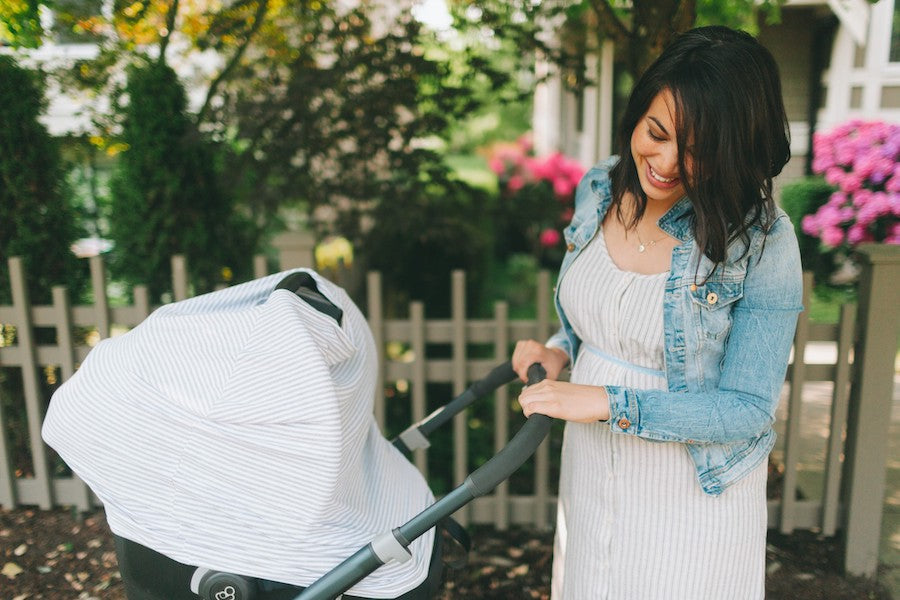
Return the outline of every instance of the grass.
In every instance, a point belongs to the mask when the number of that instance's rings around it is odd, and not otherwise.
[[[497,177],[488,167],[486,159],[479,155],[465,154],[467,155],[455,154],[450,154],[445,157],[445,162],[452,168],[459,178],[473,186],[485,189],[491,193],[498,193],[498,184]]]
[[[842,305],[848,303],[853,303],[857,301],[855,288],[845,288],[837,289],[820,286],[815,288],[810,296],[809,316],[811,321],[817,323],[837,323],[839,319],[840,311]]]

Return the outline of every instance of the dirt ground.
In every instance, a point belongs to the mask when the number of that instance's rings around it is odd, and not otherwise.
[[[113,546],[102,511],[82,517],[64,510],[43,511],[30,509],[0,510],[0,600],[124,600],[125,596],[118,572]],[[465,569],[447,572],[440,600],[463,598],[504,599],[549,599],[552,533],[517,529],[501,533],[490,527],[477,527],[472,530],[473,550]],[[890,593],[872,580],[846,578],[839,575],[839,555],[837,542],[802,533],[789,537],[770,532],[767,554],[767,598],[801,600],[891,600]]]

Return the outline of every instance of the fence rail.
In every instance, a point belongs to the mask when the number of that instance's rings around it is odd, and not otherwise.
[[[879,449],[861,451],[853,419],[863,404],[869,416],[884,412],[881,424],[865,425],[886,430],[891,398],[866,398],[858,393],[860,377],[892,380],[893,372],[861,374],[852,359],[877,350],[866,347],[867,333],[860,325],[855,304],[843,306],[837,324],[810,324],[807,311],[800,315],[785,386],[787,419],[784,425],[782,490],[780,496],[768,501],[769,526],[788,534],[796,529],[815,529],[829,536],[853,521],[868,535],[872,528],[872,503],[856,499],[856,507],[847,506],[855,487],[883,492],[886,433],[881,436],[880,462],[864,465],[859,461],[878,461]],[[34,505],[44,508],[68,504],[87,511],[98,501],[77,477],[52,476],[50,452],[40,438],[40,427],[51,389],[41,379],[51,373],[61,382],[70,377],[96,341],[139,324],[153,309],[145,287],[134,287],[132,305],[110,307],[105,269],[101,258],[90,258],[92,305],[72,305],[65,287],[53,287],[51,306],[31,306],[21,260],[11,257],[9,265],[13,304],[0,307],[0,366],[7,377],[21,377],[22,398],[0,398],[0,502],[1,506]],[[389,410],[382,392],[386,383],[408,389],[411,420],[423,419],[428,409],[427,385],[438,383],[449,385],[455,395],[509,356],[511,341],[523,338],[545,339],[551,332],[550,275],[540,272],[535,292],[538,303],[534,319],[510,319],[507,302],[495,302],[491,319],[467,319],[465,273],[452,273],[450,319],[426,319],[423,303],[411,302],[407,319],[389,319],[384,315],[380,274],[370,272],[366,278],[366,314],[378,348],[380,370],[374,401],[376,419],[383,428],[407,425],[387,422]],[[528,493],[511,493],[509,481],[501,484],[493,494],[478,499],[458,515],[463,522],[491,523],[502,529],[516,523],[544,528],[553,523],[556,499],[553,494],[550,442],[545,440],[533,459],[533,478]],[[799,497],[798,469],[804,406],[803,387],[808,382],[831,382],[833,390],[821,490],[803,489],[803,498]],[[460,484],[473,467],[469,446],[472,439],[466,413],[453,419],[451,484]],[[491,448],[496,452],[507,442],[517,416],[510,407],[511,390],[503,387],[494,394]],[[883,315],[879,322],[894,327],[892,352],[896,349],[897,291],[881,285],[875,294],[862,290],[859,297],[869,305],[858,312],[871,316],[876,305]],[[9,438],[11,409],[24,407],[31,471],[16,466]],[[900,255],[895,251],[866,262],[866,285],[899,275]],[[873,573],[875,564],[866,558],[879,540],[847,540],[858,556],[847,557],[846,566],[857,573]],[[837,359],[831,364],[806,364],[804,352],[810,343],[828,342],[836,346]],[[188,296],[187,264],[177,256],[173,260],[173,298],[182,299]],[[426,477],[429,473],[428,450],[416,450],[411,459]],[[34,332],[54,330],[53,343],[37,342]],[[809,306],[811,275],[804,276],[804,306]],[[254,260],[255,277],[266,275],[264,259]],[[390,354],[385,348],[398,342],[407,350],[400,355]],[[429,346],[442,345],[442,357],[428,357]],[[877,523],[879,527],[881,494],[877,496]],[[76,337],[74,331],[91,331],[91,335]],[[869,513],[850,515],[850,509]]]

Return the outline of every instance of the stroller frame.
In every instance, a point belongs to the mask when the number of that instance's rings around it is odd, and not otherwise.
[[[536,414],[531,416],[504,448],[466,478],[462,484],[426,508],[403,525],[383,533],[297,594],[290,593],[297,587],[285,586],[277,594],[278,599],[309,600],[329,600],[342,597],[345,592],[380,567],[392,561],[404,562],[412,557],[409,546],[428,531],[448,519],[458,510],[476,498],[485,495],[510,476],[531,457],[549,433],[553,419],[544,415]],[[429,446],[428,436],[474,402],[498,388],[518,378],[509,361],[494,368],[485,378],[473,383],[468,389],[421,421],[412,425],[391,442],[404,453]],[[254,600],[257,596],[256,583],[249,577],[197,567],[189,567],[170,561],[179,568],[193,569],[189,590],[205,600]],[[117,551],[121,562],[127,563],[126,552],[154,552],[133,542],[117,538]],[[527,385],[544,380],[546,373],[542,366],[536,363],[529,367]],[[432,566],[424,584],[426,588],[433,584],[435,561],[440,564],[440,538],[436,537]],[[148,600],[156,597],[140,595],[129,600]],[[130,579],[123,571],[123,579]]]

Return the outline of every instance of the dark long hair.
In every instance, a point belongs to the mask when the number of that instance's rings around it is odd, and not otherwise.
[[[719,25],[693,29],[678,36],[640,78],[633,90],[619,128],[617,140],[620,160],[612,170],[613,205],[619,210],[625,192],[631,192],[638,203],[629,227],[635,226],[645,211],[647,200],[641,188],[631,149],[632,133],[656,96],[665,89],[671,91],[675,101],[679,175],[693,206],[693,234],[699,248],[715,265],[724,262],[728,245],[739,237],[747,242],[749,228],[758,224],[767,230],[774,215],[773,180],[790,158],[788,127],[777,66],[771,54],[749,34]],[[690,151],[690,176],[686,168],[685,154]]]

